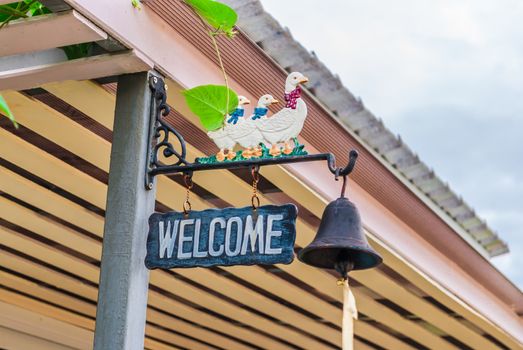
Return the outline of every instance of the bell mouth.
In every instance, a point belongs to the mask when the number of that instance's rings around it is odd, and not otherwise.
[[[372,268],[382,263],[382,257],[370,248],[367,250],[360,247],[354,247],[340,246],[332,245],[334,246],[311,247],[309,246],[301,250],[298,254],[298,259],[304,263],[320,268],[329,269],[335,269],[336,265],[339,261],[341,256],[350,256],[350,259],[353,265],[351,270],[359,270]]]

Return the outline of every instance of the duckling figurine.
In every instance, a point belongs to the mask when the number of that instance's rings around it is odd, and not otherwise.
[[[307,107],[305,103],[301,98],[301,91],[300,84],[308,82],[308,78],[298,72],[293,72],[288,75],[285,84],[285,98],[286,104],[284,108],[269,118],[263,118],[259,120],[256,126],[263,136],[266,142],[272,145],[269,153],[273,156],[279,156],[282,151],[278,146],[278,143],[284,142],[283,154],[291,154],[294,148],[289,145],[289,141],[292,139],[296,140],[304,125],[304,122],[307,116]]]
[[[262,150],[260,144],[264,142],[264,138],[256,126],[257,123],[266,118],[268,111],[268,106],[279,102],[271,94],[266,94],[259,98],[257,106],[254,111],[254,114],[249,118],[244,118],[235,125],[230,124],[225,128],[232,140],[244,147],[244,151],[242,152],[242,156],[247,159],[254,157],[260,157],[262,154]]]
[[[238,105],[234,111],[230,114],[230,118],[227,121],[228,124],[235,124],[238,122],[239,118],[244,117],[245,112],[244,105],[249,104],[250,104],[250,102],[246,97],[242,96],[238,96]]]
[[[260,101],[258,105],[254,110],[254,114],[251,117],[252,120],[257,120],[263,118],[261,117],[266,117],[268,112],[268,108],[265,106],[260,106]],[[273,97],[270,95],[265,95],[262,97]],[[280,102],[274,99],[272,100],[277,102],[274,102],[272,103],[276,103]]]
[[[220,162],[225,160],[226,158],[230,160],[234,159],[236,156],[236,152],[232,151],[236,143],[229,135],[227,130],[230,125],[233,125],[240,121],[244,119],[244,106],[250,103],[250,102],[246,97],[242,96],[238,96],[238,105],[234,111],[227,117],[226,124],[222,128],[212,131],[208,132],[207,134],[214,142],[219,149],[219,151],[216,155],[216,160]]]

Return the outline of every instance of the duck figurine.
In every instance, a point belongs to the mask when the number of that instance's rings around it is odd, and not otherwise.
[[[265,141],[271,145],[269,154],[273,156],[279,156],[282,152],[287,155],[293,152],[293,148],[289,143],[292,138],[296,144],[297,137],[303,128],[305,120],[307,116],[307,107],[305,103],[301,98],[301,91],[300,84],[308,82],[308,78],[298,72],[293,72],[288,75],[285,84],[285,95],[286,106],[269,118],[262,118],[256,123],[256,127],[262,135]],[[283,152],[278,145],[278,144],[284,142]]]
[[[236,143],[229,135],[227,130],[230,125],[233,125],[244,119],[244,106],[250,103],[250,102],[246,97],[242,96],[238,96],[238,105],[234,111],[226,117],[226,124],[222,128],[212,131],[208,132],[207,134],[214,142],[219,149],[219,151],[216,155],[216,160],[221,162],[226,158],[230,160],[234,159],[236,156],[236,152],[232,151]]]
[[[244,147],[242,154],[244,158],[248,159],[252,157],[259,157],[263,154],[260,145],[264,142],[264,138],[255,125],[266,118],[267,118],[268,106],[279,102],[271,94],[266,94],[259,98],[257,106],[254,111],[254,114],[249,118],[244,118],[236,124],[229,124],[225,129],[232,140]]]

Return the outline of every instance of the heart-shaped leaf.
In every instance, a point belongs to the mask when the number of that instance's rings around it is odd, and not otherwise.
[[[228,34],[232,34],[233,30],[238,18],[237,13],[233,9],[226,5],[217,1],[211,0],[185,0],[185,2],[191,6],[196,12],[214,28],[218,30],[218,29]]]
[[[0,113],[1,113],[8,117],[16,128],[18,128],[18,125],[12,113],[11,112],[7,103],[3,97],[4,96],[0,95]]]
[[[183,91],[187,104],[192,112],[199,117],[202,124],[208,131],[212,131],[218,129],[223,126],[226,115],[233,111],[238,104],[238,99],[237,95],[233,90],[229,89],[225,86],[217,85],[204,85]],[[229,102],[227,107],[227,90],[229,95]]]

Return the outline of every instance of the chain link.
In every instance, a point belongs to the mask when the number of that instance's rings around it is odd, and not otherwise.
[[[190,201],[190,193],[193,187],[192,176],[192,174],[184,174],[184,182],[187,188],[185,201],[184,201],[183,205],[183,209],[184,215],[188,215],[192,208]]]
[[[251,170],[252,178],[253,178],[252,189],[253,193],[251,199],[251,204],[254,211],[258,210],[257,209],[260,205],[260,200],[258,196],[258,192],[257,187],[259,180],[259,167],[257,166],[253,166]]]

